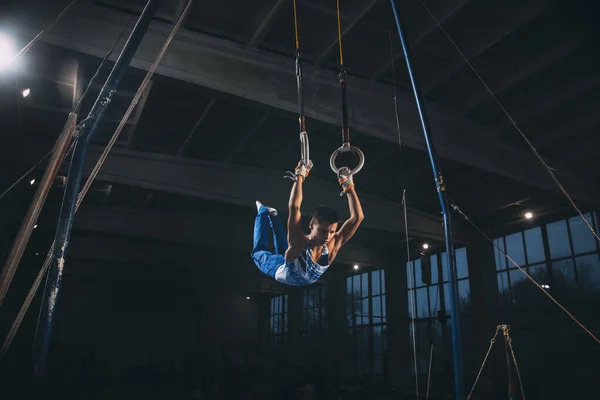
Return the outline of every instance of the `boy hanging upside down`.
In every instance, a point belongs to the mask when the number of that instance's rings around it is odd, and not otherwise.
[[[347,166],[338,171],[339,182],[348,198],[350,216],[338,231],[339,218],[335,210],[326,206],[317,207],[309,224],[310,233],[306,235],[302,230],[301,207],[303,197],[302,185],[308,174],[312,165],[307,167],[300,161],[292,177],[294,181],[289,200],[288,234],[286,238],[283,226],[275,209],[264,206],[260,201],[256,202],[258,213],[255,220],[254,235],[254,246],[251,254],[255,263],[263,273],[283,283],[300,286],[314,284],[335,259],[339,250],[354,234],[364,218],[361,206],[354,187],[353,178]],[[275,252],[268,251],[269,229],[273,232]]]

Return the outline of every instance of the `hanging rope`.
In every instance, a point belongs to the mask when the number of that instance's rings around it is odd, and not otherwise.
[[[506,116],[536,157],[540,162],[574,209],[599,243],[600,243],[600,238],[591,225],[585,218],[583,214],[564,187],[557,178],[553,171],[547,164],[538,151],[505,108],[479,73],[458,46],[424,2],[423,0],[419,0],[423,6],[457,51],[485,88],[502,111]]]
[[[99,159],[94,169],[90,174],[77,199],[76,210],[78,209],[97,175],[102,165],[138,103],[157,68],[164,56],[172,40],[182,24],[190,10],[194,0],[189,0],[187,5],[156,58],[138,89],[121,121]],[[21,323],[50,264],[54,243],[53,244],[47,255],[46,259],[15,320],[0,349],[0,361],[3,359]]]
[[[497,326],[496,332],[490,341],[490,344],[487,351],[482,364],[476,377],[475,381],[471,390],[466,400],[470,400],[473,393],[476,387],[484,367],[486,363],[493,346],[495,344],[497,337],[498,333],[500,330],[500,326]]]
[[[526,399],[524,391],[520,371],[516,359],[512,345],[512,340],[509,333],[510,327],[507,325],[502,325],[502,329],[504,334],[505,342],[509,349],[512,356],[512,360],[514,364],[517,374],[520,386],[521,394],[523,400],[527,400]],[[512,381],[508,383],[512,385]]]
[[[482,372],[485,366],[492,348],[496,341],[499,332],[502,331],[505,340],[508,374],[507,373],[508,381],[509,398],[515,398],[516,396],[512,387],[512,383],[510,363],[510,359],[512,358],[513,363],[517,372],[521,393],[523,400],[526,400],[520,373],[514,352],[512,346],[512,340],[510,336],[510,326],[506,325],[498,325],[494,335],[490,341],[490,344],[487,351],[472,388],[466,400],[470,400],[473,393],[476,387]],[[510,348],[510,354],[508,351]],[[508,355],[511,354],[511,358]]]
[[[297,90],[298,105],[299,134],[301,146],[301,162],[309,171],[312,167],[312,163],[310,159],[310,151],[308,135],[306,129],[306,121],[304,113],[303,88],[303,80],[301,60],[300,52],[297,7],[296,0],[293,0],[294,23],[295,33],[295,66]],[[289,175],[285,177],[291,178]]]
[[[360,149],[350,144],[350,135],[348,123],[347,91],[346,88],[346,73],[343,58],[343,51],[341,25],[341,17],[339,0],[336,0],[337,8],[338,39],[339,47],[340,71],[338,75],[339,77],[341,92],[342,118],[342,146],[335,150],[330,157],[330,166],[333,172],[339,176],[341,170],[348,167],[336,167],[335,160],[339,154],[346,152],[351,152],[357,154],[359,157],[359,163],[354,169],[350,169],[349,172],[350,178],[361,170],[364,165],[364,155]],[[343,195],[344,191],[340,194]]]
[[[504,340],[505,356],[507,371],[508,392],[507,394],[509,399],[516,399],[515,387],[513,383],[513,377],[512,372],[510,355],[509,346],[508,327],[505,325],[503,325]]]
[[[310,146],[308,140],[308,134],[306,131],[306,118],[304,115],[304,85],[302,79],[302,61],[300,55],[300,37],[298,33],[298,8],[296,4],[296,0],[294,0],[294,28],[296,43],[296,88],[298,91],[298,125],[300,133],[300,161],[298,165],[301,169],[310,171],[313,166],[313,164],[310,158]],[[287,171],[284,177],[295,181],[298,179],[295,172]]]
[[[570,312],[546,290],[517,263],[487,235],[452,201],[451,207],[463,217],[467,221],[489,242],[511,262],[516,267],[539,289],[554,303],[563,311],[579,326],[595,340],[600,345],[600,339],[597,337]]]
[[[415,296],[415,291],[413,285],[413,278],[410,251],[408,229],[407,209],[406,202],[406,190],[404,190],[402,200],[404,215],[405,229],[407,260],[407,266],[409,277],[408,276],[409,282],[408,288],[411,295],[409,298],[411,310],[411,321],[412,331],[413,351],[414,365],[416,396],[418,400],[419,396],[418,372],[418,367],[416,341],[416,314],[415,305],[416,301]]]

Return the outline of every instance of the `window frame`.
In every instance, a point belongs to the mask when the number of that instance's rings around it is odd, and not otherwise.
[[[558,263],[566,261],[569,263],[568,267],[572,269],[574,286],[569,291],[576,294],[584,289],[584,283],[580,278],[581,274],[577,259],[594,255],[598,258],[598,265],[600,265],[600,244],[594,239],[595,249],[587,251],[576,252],[574,244],[572,220],[582,218],[577,215],[542,223],[519,231],[503,235],[494,239],[494,244],[499,246],[505,253],[510,255],[507,251],[506,238],[515,235],[521,235],[525,259],[525,263],[519,265],[532,276],[532,267],[544,266],[543,278],[534,277],[538,283],[542,285],[553,294],[565,295],[564,290],[569,283],[565,281],[565,288],[558,288],[555,269]],[[495,267],[497,278],[497,285],[501,306],[505,308],[510,307],[533,306],[529,303],[519,305],[515,298],[513,286],[518,282],[514,282],[511,273],[519,274],[520,278],[519,282],[529,279],[494,246],[495,258]],[[566,239],[568,243],[568,255],[552,256],[551,239],[548,232],[548,226],[564,222],[566,229]],[[544,261],[530,263],[525,233],[535,229],[540,229],[544,255]],[[593,228],[598,232],[598,220],[596,211],[589,211],[584,213],[584,217],[590,221]],[[499,263],[503,263],[503,268],[499,268]]]
[[[356,365],[355,371],[358,377],[383,375],[385,371],[385,361],[387,353],[387,295],[386,284],[387,280],[384,269],[373,269],[355,273],[346,277],[346,305],[347,331],[351,340],[351,349]],[[357,276],[360,283],[359,292],[361,296],[357,298],[352,294],[356,293],[355,284]],[[355,315],[353,303],[359,303],[360,316]],[[362,285],[366,285],[367,290],[365,296]],[[374,286],[378,283],[379,287],[375,294]],[[373,309],[379,304],[379,312]],[[363,308],[366,303],[367,313]],[[361,342],[358,337],[363,338]]]
[[[288,308],[289,302],[289,298],[286,293],[270,297],[269,326],[269,343],[276,345],[283,345],[287,343],[288,337],[288,330],[289,312]]]

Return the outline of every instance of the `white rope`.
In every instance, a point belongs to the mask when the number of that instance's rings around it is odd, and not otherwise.
[[[416,332],[416,326],[415,322],[416,318],[415,303],[415,291],[413,286],[412,267],[410,255],[409,237],[408,232],[406,197],[406,190],[404,190],[402,200],[404,215],[407,257],[407,267],[409,274],[409,286],[411,311],[412,338],[413,344],[414,370],[415,375],[416,393],[417,400],[419,397],[419,389],[418,378],[419,372],[417,366]]]
[[[428,372],[428,379],[427,383],[426,400],[428,400],[429,399],[430,387],[432,372],[432,364],[433,352],[434,348],[433,339],[430,345],[429,365]],[[431,336],[432,335],[434,333],[430,332]]]
[[[517,374],[519,381],[521,392],[521,394],[523,398],[523,400],[526,400],[520,373],[512,345],[512,340],[509,333],[510,328],[508,326],[504,325],[503,326],[503,332],[506,340],[510,349],[513,361]]]

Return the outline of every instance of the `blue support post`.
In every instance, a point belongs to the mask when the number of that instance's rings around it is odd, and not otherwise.
[[[450,282],[450,291],[449,295],[452,336],[453,356],[454,377],[456,400],[465,400],[462,342],[459,301],[455,263],[455,255],[452,238],[451,221],[448,198],[441,171],[436,164],[436,152],[431,137],[426,111],[421,98],[416,78],[413,72],[410,59],[409,48],[397,10],[395,0],[390,0],[405,58],[420,118],[433,172],[443,216],[448,274]]]
[[[80,189],[85,158],[92,138],[96,131],[103,116],[113,97],[122,78],[150,25],[161,0],[149,0],[103,87],[87,118],[81,124],[78,140],[73,154],[55,236],[50,265],[42,302],[42,306],[34,350],[34,373],[37,378],[43,377],[48,350],[51,339],[55,313],[65,261],[66,253],[74,220],[77,197]]]

